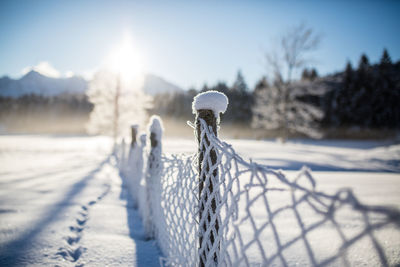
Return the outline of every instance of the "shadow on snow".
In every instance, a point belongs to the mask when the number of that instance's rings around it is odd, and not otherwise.
[[[159,257],[162,255],[157,245],[155,240],[149,240],[145,237],[144,230],[141,217],[140,217],[138,209],[135,208],[134,200],[128,191],[128,185],[126,180],[127,178],[122,175],[120,175],[122,182],[122,188],[120,196],[121,199],[126,200],[127,216],[127,221],[129,229],[129,233],[131,238],[136,244],[136,260],[137,266],[144,266],[149,267],[156,266],[160,266]]]
[[[74,199],[87,185],[89,181],[93,179],[95,174],[101,170],[104,165],[110,161],[111,154],[101,162],[96,168],[91,171],[79,181],[73,185],[60,201],[52,206],[44,216],[18,238],[2,245],[0,249],[0,266],[19,266],[29,264],[29,250],[32,246],[32,244],[40,233],[47,228],[47,226],[58,219],[60,215],[64,212],[66,208],[72,204]]]

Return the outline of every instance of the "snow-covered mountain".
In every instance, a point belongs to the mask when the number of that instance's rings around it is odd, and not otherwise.
[[[28,73],[19,79],[12,79],[6,76],[0,78],[0,96],[17,98],[24,95],[35,94],[45,96],[54,96],[64,94],[84,94],[88,88],[88,81],[81,77],[75,76],[68,78],[56,78],[48,77],[33,70]],[[170,93],[182,91],[181,88],[157,76],[148,73],[145,77],[143,88],[144,92],[153,95],[160,93]]]
[[[161,93],[170,93],[181,92],[184,90],[183,89],[167,81],[160,77],[156,76],[152,74],[146,74],[145,76],[143,88],[142,88],[144,92],[151,95],[155,95]]]
[[[0,96],[13,97],[19,97],[23,95],[33,94],[45,96],[52,96],[69,93],[70,94],[82,94],[88,89],[87,82],[81,77],[75,76],[68,78],[56,78],[48,77],[37,72],[32,70],[25,75],[19,79],[12,79],[6,76],[0,79]]]

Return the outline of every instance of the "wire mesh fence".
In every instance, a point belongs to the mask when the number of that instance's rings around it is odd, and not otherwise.
[[[143,171],[125,172],[126,179],[131,180],[133,194],[138,203],[149,238],[155,238],[163,254],[162,264],[166,266],[356,266],[362,265],[373,266],[395,266],[400,264],[400,214],[398,210],[387,207],[371,206],[361,204],[350,190],[341,190],[331,195],[319,191],[309,169],[302,168],[295,179],[290,179],[283,173],[251,161],[244,160],[237,154],[232,146],[220,140],[208,126],[205,121],[200,119],[199,147],[203,153],[199,161],[200,153],[193,155],[173,155],[161,154],[161,137],[157,154],[148,151],[145,157],[142,150],[127,157],[125,165],[148,158]],[[204,179],[200,190],[200,178]]]

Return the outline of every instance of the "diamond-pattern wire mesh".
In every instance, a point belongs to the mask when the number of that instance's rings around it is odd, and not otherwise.
[[[177,266],[196,266],[198,261],[197,240],[198,225],[197,220],[197,208],[198,204],[197,195],[197,176],[195,169],[192,165],[192,157],[187,158],[179,156],[172,156],[168,157],[164,156],[162,159],[163,165],[161,180],[162,187],[161,196],[161,205],[160,216],[156,222],[157,241],[165,257],[165,264]]]
[[[335,194],[331,195],[319,192],[309,170],[303,167],[295,179],[289,179],[282,173],[256,163],[243,160],[230,145],[217,139],[202,121],[202,141],[206,134],[209,142],[200,143],[205,149],[202,170],[206,176],[204,188],[208,202],[203,202],[206,210],[211,208],[211,199],[217,199],[216,215],[210,221],[203,218],[200,221],[207,223],[207,231],[203,237],[209,236],[212,230],[216,239],[213,245],[208,238],[203,238],[204,245],[199,252],[199,200],[197,156],[173,155],[164,155],[158,159],[161,163],[150,193],[149,203],[153,212],[151,218],[154,228],[155,237],[164,256],[162,261],[163,265],[178,266],[198,266],[200,255],[206,253],[205,266],[352,266],[357,265],[380,266],[394,266],[400,264],[400,214],[398,210],[385,207],[366,206],[360,203],[350,190],[340,190]],[[209,156],[212,149],[217,153],[217,162],[213,165]],[[207,191],[209,183],[214,183],[214,192]],[[218,168],[218,176],[212,175],[214,168]],[[215,229],[215,221],[219,221],[219,230]]]

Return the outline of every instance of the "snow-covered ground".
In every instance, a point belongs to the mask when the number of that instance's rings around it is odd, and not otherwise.
[[[109,138],[95,137],[12,136],[0,136],[0,266],[84,266],[158,266],[159,251],[154,242],[144,239],[140,217],[127,198],[126,189],[121,186],[122,182],[115,165],[115,160],[111,155],[111,142]]]
[[[0,266],[42,266],[46,265],[73,266],[158,266],[160,253],[154,241],[145,240],[143,228],[137,211],[133,207],[116,167],[115,159],[111,155],[111,140],[105,137],[17,136],[0,136]],[[389,142],[355,141],[294,141],[283,144],[271,141],[235,140],[227,140],[244,159],[251,158],[255,161],[282,170],[289,176],[293,176],[304,164],[311,168],[319,190],[333,194],[338,188],[351,187],[362,202],[370,204],[388,205],[400,208],[400,146]],[[194,140],[177,139],[164,139],[163,144],[164,153],[192,153],[196,151],[196,144]]]

